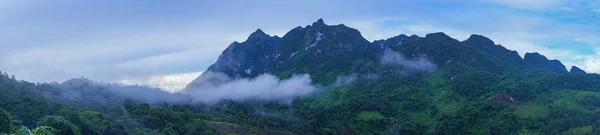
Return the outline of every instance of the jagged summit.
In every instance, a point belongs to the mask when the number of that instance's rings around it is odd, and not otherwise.
[[[314,26],[316,27],[317,26],[327,26],[324,22],[322,18],[319,19],[311,25]]]
[[[457,40],[449,36],[443,32],[434,32],[436,33],[431,33],[426,35],[425,38],[438,40],[442,39],[443,40]]]
[[[260,29],[257,29],[256,31],[251,34],[252,35],[267,35],[268,36],[265,32]]]
[[[528,52],[530,53],[526,53],[524,56],[524,59],[528,61],[533,61],[537,60],[544,61],[548,61],[547,57],[544,57],[546,56],[540,54],[537,52]]]
[[[580,68],[576,66],[572,66],[570,72],[571,73],[581,73],[585,74],[588,72],[586,72]]]
[[[232,78],[245,77],[254,77],[266,73],[284,76],[288,76],[295,73],[306,72],[313,74],[318,74],[315,70],[326,71],[332,69],[337,70],[332,72],[346,73],[357,68],[357,64],[376,60],[378,55],[376,47],[370,45],[371,43],[363,37],[358,30],[342,25],[326,25],[321,18],[308,27],[296,27],[288,32],[280,38],[270,37],[259,29],[255,32],[251,34],[247,41],[237,44],[233,44],[226,48],[215,63],[206,71],[221,72]],[[324,76],[314,75],[314,78],[327,78]],[[334,81],[329,78],[325,82]],[[194,85],[187,85],[192,87]]]
[[[532,53],[526,53],[524,57],[524,60],[533,65],[550,71],[561,73],[567,73],[567,71],[565,67],[560,61],[556,60],[548,60],[547,57],[536,52]]]
[[[400,34],[400,35],[390,38],[384,40],[384,39],[372,41],[374,42],[372,44],[380,49],[383,49],[395,46],[400,46],[403,42],[409,38],[409,37],[403,34]]]
[[[231,45],[224,51],[215,64],[208,69],[214,71],[225,72],[232,76],[254,76],[266,72],[270,72],[286,66],[286,61],[301,57],[315,56],[326,56],[345,55],[350,54],[345,57],[355,57],[349,53],[345,53],[345,51],[352,52],[362,52],[370,42],[363,38],[358,30],[340,25],[327,26],[321,18],[312,24],[312,26],[302,27],[298,26],[288,32],[282,37],[271,37],[260,29],[257,30],[250,35],[247,41],[240,43]],[[364,56],[375,55],[375,54],[363,54],[355,56]],[[322,52],[337,52],[327,54]],[[270,65],[265,67],[262,65]]]
[[[250,34],[247,40],[261,39],[266,38],[270,38],[271,36],[267,34],[260,29],[257,29],[256,31]]]
[[[477,45],[488,46],[497,45],[492,40],[484,36],[476,34],[473,34],[466,40],[464,42],[470,45]]]
[[[408,36],[404,34],[400,34],[400,35],[393,37],[392,38],[392,39],[399,38],[408,38]]]
[[[463,43],[483,51],[490,53],[499,57],[508,57],[509,62],[517,63],[523,66],[527,66],[517,51],[511,50],[508,49],[501,45],[497,45],[495,42],[488,38],[482,35],[474,34],[473,34],[466,40],[461,42]]]

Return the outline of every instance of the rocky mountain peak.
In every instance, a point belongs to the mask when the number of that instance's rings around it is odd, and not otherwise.
[[[319,19],[315,22],[311,25],[315,27],[323,26],[327,26],[324,22],[322,18]]]
[[[467,40],[463,41],[469,45],[473,45],[486,46],[491,46],[495,45],[494,41],[486,37],[481,35],[473,34]]]
[[[572,66],[571,71],[570,69],[570,73],[581,73],[586,74],[586,72],[580,68],[576,66]]]
[[[457,40],[449,36],[443,32],[437,32],[435,33],[431,33],[426,35],[425,38],[429,39],[440,40]]]
[[[556,60],[548,60],[547,57],[536,52],[532,53],[526,53],[524,57],[524,60],[529,63],[537,67],[551,71],[561,73],[567,73],[567,71],[565,67],[560,61]]]
[[[250,34],[247,40],[252,40],[261,39],[270,38],[271,36],[267,34],[260,29],[257,29],[256,31]]]

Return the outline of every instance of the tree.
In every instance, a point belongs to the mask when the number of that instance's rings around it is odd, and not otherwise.
[[[134,130],[129,132],[130,135],[147,135],[149,134],[144,131],[138,128],[134,129]]]
[[[12,127],[11,121],[12,119],[11,114],[5,110],[1,108],[0,109],[0,133],[9,133],[11,131]]]
[[[16,130],[14,134],[17,135],[53,135],[53,134],[55,131],[56,130],[50,127],[44,126],[38,127],[32,130],[31,130],[26,127],[22,126],[20,129]]]
[[[53,134],[56,130],[51,127],[43,126],[38,127],[36,128],[31,131],[33,134],[34,135],[53,135]]]
[[[56,130],[55,134],[66,135],[80,135],[81,133],[79,127],[75,126],[75,125],[68,121],[63,117],[59,116],[45,116],[39,121],[37,125],[40,126],[45,126],[54,127]]]
[[[517,132],[517,135],[541,135],[541,133],[533,132],[528,130],[524,128],[522,130]]]
[[[191,123],[187,124],[185,128],[187,129],[187,135],[193,135],[202,134],[206,135],[211,134],[218,134],[213,129],[208,126],[208,123],[205,122],[200,119],[195,119],[197,120],[193,120]]]
[[[600,134],[600,120],[599,120],[595,122],[594,122],[592,126],[592,134]]]
[[[174,129],[170,128],[165,128],[167,129],[163,129],[161,133],[161,135],[177,135],[178,134]]]

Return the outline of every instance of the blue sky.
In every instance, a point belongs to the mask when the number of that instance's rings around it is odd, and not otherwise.
[[[576,65],[590,72],[600,72],[600,1],[572,0],[434,0],[409,1],[387,0],[376,1],[336,0],[327,1],[319,0],[291,1],[259,0],[249,1],[222,0],[184,1],[146,0],[47,0],[42,1],[24,0],[8,0],[0,2],[0,70],[17,76],[17,78],[36,82],[61,81],[82,76],[100,81],[146,84],[171,89],[180,88],[213,63],[223,49],[233,41],[243,41],[252,32],[259,28],[271,35],[282,35],[294,27],[308,25],[320,18],[324,19],[326,24],[343,24],[360,30],[363,36],[369,40],[382,39],[402,34],[423,36],[428,33],[443,32],[459,40],[465,40],[471,34],[481,34],[510,49],[517,50],[522,55],[526,52],[539,52],[552,59],[559,59],[568,66]]]

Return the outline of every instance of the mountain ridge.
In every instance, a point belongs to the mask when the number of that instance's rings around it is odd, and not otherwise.
[[[464,41],[460,41],[449,36],[442,32],[431,33],[421,37],[414,35],[408,36],[403,34],[385,39],[377,40],[370,42],[363,37],[358,30],[348,27],[342,24],[336,25],[326,25],[323,19],[320,19],[305,27],[298,26],[290,30],[283,37],[271,36],[260,29],[258,29],[249,36],[245,42],[233,42],[224,50],[215,63],[210,66],[206,71],[209,72],[222,72],[233,78],[255,77],[265,73],[274,74],[281,77],[288,77],[292,74],[300,72],[310,73],[312,69],[305,69],[312,67],[293,62],[296,56],[304,57],[308,53],[316,57],[325,54],[335,55],[335,57],[349,57],[359,60],[341,60],[337,62],[345,62],[347,66],[354,65],[354,69],[345,69],[338,72],[348,73],[362,67],[356,63],[365,63],[377,61],[385,48],[396,48],[405,42],[421,40],[431,40],[429,42],[452,42],[457,45],[464,45],[474,48],[474,52],[484,52],[483,56],[499,60],[491,60],[501,63],[512,63],[516,68],[526,70],[537,69],[541,69],[559,73],[569,73],[561,62],[557,60],[550,60],[543,55],[536,53],[526,53],[522,58],[517,51],[510,50],[501,45],[497,44],[492,40],[482,35],[474,34]],[[310,63],[317,61],[327,61],[327,59],[323,59],[311,57],[306,61]],[[301,70],[286,71],[291,67],[305,67]],[[189,89],[194,85],[195,81],[193,81],[184,89]],[[358,54],[341,55],[349,52]],[[418,53],[424,54],[421,52],[411,52],[411,55]],[[333,80],[325,80],[326,84]],[[433,52],[428,55],[438,55]],[[435,63],[441,64],[447,61]],[[454,53],[465,53],[463,52],[451,52]],[[480,58],[472,58],[475,60]]]

